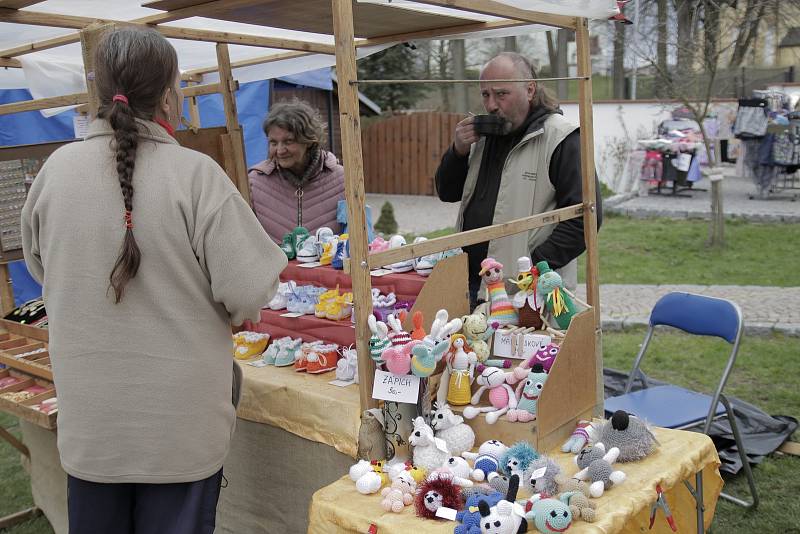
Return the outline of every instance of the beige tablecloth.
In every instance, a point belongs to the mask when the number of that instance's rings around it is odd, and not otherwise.
[[[702,434],[656,428],[655,433],[662,446],[644,461],[618,465],[628,476],[624,483],[609,490],[600,499],[596,499],[598,520],[593,523],[575,521],[569,531],[571,534],[654,533],[671,533],[662,511],[658,511],[653,530],[648,530],[650,508],[656,498],[655,485],[660,482],[680,533],[696,532],[696,515],[694,499],[681,481],[688,479],[694,487],[695,473],[702,470],[706,529],[710,525],[723,483],[718,471],[719,459],[711,439]],[[376,524],[379,534],[411,532],[425,534],[452,533],[455,522],[419,519],[414,513],[412,505],[399,514],[382,511],[379,495],[363,496],[356,491],[354,483],[346,475],[331,485],[321,489],[314,494],[309,512],[309,532],[316,534],[347,532],[366,532],[371,524]],[[572,456],[559,451],[551,454],[567,474],[578,472]]]

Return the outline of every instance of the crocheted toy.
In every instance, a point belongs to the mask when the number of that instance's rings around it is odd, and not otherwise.
[[[400,476],[393,481],[390,487],[384,488],[381,493],[383,499],[381,503],[384,510],[399,513],[407,506],[413,504],[417,484],[410,476],[406,477]]]
[[[536,288],[539,272],[537,268],[533,267],[529,257],[521,257],[517,260],[518,270],[517,279],[509,279],[509,281],[517,285],[519,291],[513,295],[512,305],[517,309],[518,317],[518,325],[524,327],[532,327],[538,330],[543,328],[543,322],[539,312],[539,304],[537,299]]]
[[[537,363],[533,365],[526,380],[518,385],[515,392],[516,403],[517,405],[515,409],[510,409],[506,417],[509,421],[516,422],[528,422],[536,420],[538,400],[548,376],[544,371],[541,365]]]
[[[424,324],[423,326],[424,318],[422,311],[415,311],[412,315],[412,321],[414,328],[411,333],[411,339],[418,340],[422,341],[425,337],[427,335],[424,329]]]
[[[639,460],[651,454],[655,449],[658,442],[644,421],[621,410],[615,411],[610,419],[601,423],[598,429],[598,440],[608,446],[618,448],[620,452],[617,461],[622,462],[629,462]]]
[[[356,483],[356,487],[359,493],[366,494],[377,493],[383,485],[388,484],[389,480],[388,474],[383,471],[383,461],[371,461],[361,460],[356,464],[350,467],[349,474],[350,478]]]
[[[493,258],[486,258],[481,263],[481,269],[478,274],[483,278],[487,289],[488,297],[490,304],[490,314],[489,321],[492,323],[497,322],[499,326],[516,325],[518,321],[517,311],[513,306],[507,294],[503,277],[503,265]]]
[[[591,481],[589,488],[590,495],[595,498],[602,496],[605,490],[610,488],[615,484],[621,484],[627,476],[621,471],[615,471],[612,466],[619,454],[619,449],[612,447],[606,452],[604,444],[598,442],[593,446],[585,447],[574,459],[581,471],[575,474],[574,479]]]
[[[489,474],[498,471],[501,457],[509,447],[498,440],[490,440],[481,444],[477,453],[465,452],[460,455],[468,460],[473,461],[473,470],[471,474],[472,479],[478,481],[486,480]]]
[[[421,342],[415,341],[411,341],[403,345],[389,347],[383,351],[382,357],[385,362],[386,369],[393,374],[402,375],[408,374],[411,369],[411,354],[414,347]]]
[[[422,417],[416,417],[413,422],[413,430],[408,439],[410,445],[414,447],[413,452],[413,464],[427,471],[431,471],[443,465],[451,455],[444,440],[435,437],[433,431],[429,425],[427,425]]]
[[[415,345],[412,347],[411,368],[411,372],[416,376],[423,377],[428,377],[435,371],[437,363],[448,349],[448,344],[444,343],[440,343],[432,347],[428,344],[420,341],[414,340]]]
[[[352,346],[342,349],[342,358],[337,362],[336,379],[347,382],[351,381],[357,384],[359,379],[358,373],[357,350]]]
[[[557,486],[557,493],[574,492],[578,492],[584,494],[587,498],[590,497],[590,491],[589,486],[586,482],[573,478],[567,476],[563,474],[559,474],[554,477],[554,481]]]
[[[524,515],[528,520],[533,522],[536,528],[540,533],[547,534],[555,534],[562,533],[570,527],[572,522],[572,514],[568,505],[559,500],[551,498],[537,500],[531,504],[531,509]]]
[[[436,400],[441,404],[448,403],[455,406],[467,405],[470,401],[471,385],[474,379],[474,373],[477,357],[474,352],[465,352],[466,340],[465,336],[460,334],[452,334],[450,344],[450,351],[445,355],[446,365],[442,373]]]
[[[363,411],[361,417],[361,423],[358,436],[358,458],[371,461],[376,460],[382,460],[386,458],[386,450],[384,428],[384,419],[382,411],[376,408]]]
[[[405,312],[404,310],[396,314],[389,314],[386,320],[390,329],[388,336],[393,347],[402,346],[412,341],[410,334],[401,327],[405,317]]]
[[[490,355],[490,349],[488,345],[488,341],[494,333],[499,324],[494,322],[490,327],[487,316],[481,312],[475,312],[470,315],[466,315],[462,317],[462,332],[465,336],[469,345],[475,353],[480,363],[485,363],[488,359]]]
[[[414,479],[417,485],[421,484],[426,478],[427,474],[425,470],[415,466],[410,460],[403,463],[396,463],[388,467],[388,469],[390,480],[393,480],[400,476],[409,476]]]
[[[372,334],[369,342],[370,356],[377,366],[381,366],[384,362],[382,357],[383,351],[391,346],[391,342],[388,337],[388,328],[386,324],[380,321],[373,315],[368,315],[368,324]]]
[[[561,329],[567,329],[573,316],[577,313],[577,309],[573,301],[574,296],[565,289],[563,285],[563,280],[559,274],[551,269],[546,261],[540,261],[536,266],[540,273],[537,285],[537,295],[544,296],[541,302],[542,310],[546,309],[551,315]]]
[[[481,534],[481,521],[482,517],[480,513],[479,502],[485,502],[489,507],[494,506],[503,499],[505,493],[495,492],[494,491],[485,495],[481,494],[474,494],[467,498],[463,509],[457,513],[456,518],[461,524],[456,526],[454,530],[454,534]]]
[[[459,456],[463,452],[471,450],[475,442],[475,435],[471,427],[464,423],[464,418],[453,413],[449,405],[445,404],[441,405],[434,403],[434,409],[431,414],[431,421],[430,425],[434,431],[436,437],[444,440],[448,449],[453,456]]]
[[[561,348],[554,343],[550,343],[537,351],[534,355],[520,363],[513,371],[515,381],[524,380],[527,376],[528,370],[532,368],[534,364],[540,364],[545,372],[549,373]]]
[[[484,500],[480,500],[478,504],[479,510],[481,517],[481,532],[484,534],[514,534],[527,532],[528,525],[523,508],[515,502],[519,485],[519,478],[516,474],[510,478],[508,491],[504,499],[499,501],[496,505],[491,506]]]
[[[512,374],[493,367],[484,367],[480,365],[481,373],[476,381],[480,387],[472,397],[470,402],[474,406],[467,406],[463,412],[465,418],[472,419],[482,412],[486,413],[486,422],[493,425],[504,413],[517,407],[517,400],[513,390],[506,382],[506,376]],[[488,390],[491,406],[476,407],[483,393]]]
[[[510,476],[515,474],[522,478],[522,473],[527,470],[533,461],[539,458],[539,454],[531,444],[525,441],[520,441],[508,448],[500,458],[499,471]]]
[[[498,472],[494,472],[488,474],[486,481],[491,489],[505,495],[508,490],[510,481],[509,476],[502,474]]]
[[[415,507],[417,516],[427,519],[432,519],[436,518],[436,511],[442,506],[456,510],[460,509],[463,502],[461,498],[461,488],[453,482],[453,478],[440,473],[436,473],[427,479],[418,487],[415,500]]]
[[[590,420],[579,420],[575,429],[566,442],[562,445],[561,450],[563,452],[569,452],[576,454],[588,443],[590,442],[591,434],[589,433],[593,432],[593,426]]]
[[[450,456],[442,468],[446,470],[453,475],[455,484],[461,487],[471,487],[473,483],[469,480],[472,471],[466,459],[460,456]]]
[[[545,456],[542,456],[531,462],[524,472],[522,479],[523,486],[533,495],[538,493],[543,497],[555,497],[558,493],[558,486],[556,482],[556,478],[561,472],[560,466],[551,459]]]
[[[596,519],[596,504],[589,500],[588,496],[579,491],[571,491],[569,492],[564,492],[559,495],[559,500],[568,505],[571,513],[574,519],[581,519],[586,522],[594,522]]]

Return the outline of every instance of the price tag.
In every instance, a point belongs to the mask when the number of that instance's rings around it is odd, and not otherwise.
[[[289,313],[284,313],[279,316],[283,317],[290,318],[295,318],[303,316],[304,314],[296,312],[287,312]]]
[[[527,359],[531,357],[546,346],[551,342],[551,337],[546,335],[536,334],[525,334],[522,338],[522,358]]]
[[[370,275],[374,277],[381,277],[391,273],[393,272],[389,269],[385,269],[381,268],[382,269],[378,269],[370,271]]]
[[[543,477],[545,475],[547,467],[546,466],[535,470],[530,476],[531,481],[532,480],[536,480]]]
[[[300,268],[311,268],[318,267],[322,265],[320,262],[311,262],[307,263],[299,263],[296,265]]]
[[[330,384],[339,387],[346,387],[354,384],[356,382],[352,381],[346,381],[340,380],[336,379],[338,380],[333,380],[328,383]]]
[[[397,375],[376,369],[375,375],[372,396],[375,399],[397,402],[402,403],[416,404],[418,399],[420,383],[419,377],[412,375]]]
[[[435,515],[437,517],[453,521],[457,520],[456,519],[457,510],[444,506],[440,506],[437,510]]]
[[[267,366],[268,365],[263,359],[260,359],[248,362],[246,364],[258,368]]]
[[[88,133],[88,130],[90,121],[87,115],[77,114],[73,116],[73,120],[74,134],[76,139],[81,139],[85,138]]]

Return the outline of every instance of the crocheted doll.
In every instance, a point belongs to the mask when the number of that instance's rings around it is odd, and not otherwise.
[[[490,323],[498,323],[500,327],[508,325],[516,325],[518,320],[517,312],[510,301],[505,288],[505,282],[503,276],[503,265],[493,258],[486,258],[481,263],[481,269],[478,274],[483,277],[487,290],[490,307],[490,315],[489,319]]]
[[[612,447],[607,452],[603,443],[598,443],[593,446],[585,447],[575,458],[575,462],[581,470],[573,476],[579,480],[590,480],[590,495],[595,498],[602,496],[605,490],[610,488],[615,484],[621,484],[627,476],[621,471],[615,471],[612,466],[619,454],[619,449]]]
[[[657,446],[658,442],[644,421],[621,410],[615,411],[610,419],[601,423],[598,430],[598,440],[608,446],[618,448],[620,452],[617,461],[622,462],[629,462],[639,460],[651,454]]]
[[[551,459],[545,456],[542,456],[531,462],[525,470],[522,479],[523,486],[533,495],[540,494],[542,498],[553,497],[559,493],[556,478],[561,472],[560,466]]]
[[[463,502],[461,498],[461,488],[453,482],[453,478],[441,473],[436,473],[427,479],[418,487],[415,500],[415,507],[417,516],[427,519],[435,519],[437,510],[442,506],[456,510],[460,508]]]
[[[532,327],[538,330],[543,328],[543,322],[538,310],[540,306],[537,299],[536,288],[538,280],[539,271],[536,267],[532,267],[532,263],[530,257],[521,257],[517,260],[518,264],[518,271],[517,278],[508,280],[518,286],[519,291],[514,296],[512,302],[518,313],[518,325],[524,327]]]
[[[510,476],[515,474],[521,477],[523,472],[526,471],[533,461],[539,458],[539,454],[531,444],[525,441],[521,441],[516,443],[506,450],[500,459],[499,471]]]
[[[560,275],[551,269],[546,261],[539,261],[536,266],[540,273],[537,285],[537,295],[543,296],[540,306],[548,311],[561,329],[567,329],[573,316],[577,313],[577,309],[573,301],[574,296],[565,289]]]
[[[441,377],[437,401],[444,405],[445,401],[451,405],[458,406],[469,404],[471,397],[471,385],[474,379],[474,374],[477,357],[474,352],[465,352],[466,338],[461,334],[453,334],[450,341],[451,349],[445,356],[446,360],[446,365]],[[442,388],[446,388],[446,399],[441,399]]]
[[[500,458],[508,448],[505,444],[498,440],[490,440],[481,444],[477,453],[468,452],[464,452],[461,456],[468,460],[473,461],[473,470],[471,474],[472,480],[481,481],[486,480],[489,474],[498,471]]]
[[[544,371],[541,365],[537,363],[533,365],[526,380],[518,385],[515,392],[516,400],[516,408],[510,409],[506,417],[509,421],[516,422],[528,422],[536,420],[538,400],[548,376]]]
[[[438,403],[434,403],[434,410],[431,414],[431,421],[430,425],[435,432],[435,436],[444,440],[452,456],[459,456],[463,452],[471,450],[475,442],[475,435],[473,431],[464,421],[463,417],[457,415],[453,413],[449,405],[438,405]]]
[[[470,403],[474,406],[467,406],[463,411],[463,416],[468,419],[472,419],[480,413],[486,413],[486,422],[493,425],[504,413],[517,407],[517,400],[513,390],[506,382],[507,376],[512,374],[493,367],[484,367],[480,365],[481,373],[476,381],[480,387],[472,397]],[[490,406],[476,407],[483,393],[488,390]]]
[[[590,434],[593,430],[593,426],[590,420],[579,420],[574,431],[572,433],[566,442],[561,447],[562,452],[570,452],[573,454],[577,454],[586,444],[590,442]]]
[[[539,532],[545,534],[557,534],[562,533],[570,527],[572,522],[572,514],[568,505],[559,500],[550,498],[533,501],[530,511],[527,512],[525,516],[529,521],[533,522]]]

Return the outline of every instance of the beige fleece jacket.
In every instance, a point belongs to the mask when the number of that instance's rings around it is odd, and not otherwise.
[[[127,284],[122,302],[115,304],[108,280],[124,236],[123,201],[115,167],[111,128],[105,120],[94,121],[87,139],[58,149],[46,162],[30,190],[21,216],[25,260],[32,275],[41,282],[49,320],[50,350],[59,403],[58,445],[63,468],[74,477],[95,482],[173,483],[200,480],[218,472],[227,454],[236,419],[232,398],[232,355],[231,324],[238,325],[247,319],[258,320],[260,308],[273,296],[287,258],[267,235],[224,171],[208,156],[179,146],[158,124],[143,121],[134,174],[133,220],[134,234],[142,254],[138,275]]]

